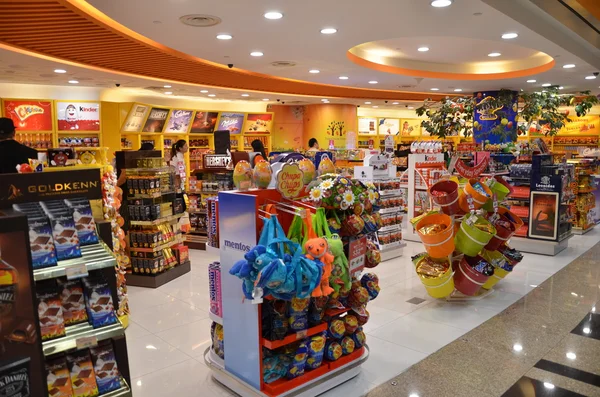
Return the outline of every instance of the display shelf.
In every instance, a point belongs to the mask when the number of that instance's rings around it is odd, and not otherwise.
[[[176,194],[176,192],[174,191],[167,191],[163,192],[157,192],[149,194],[135,194],[137,195],[128,196],[128,199],[143,199],[158,198],[167,195],[172,194]]]
[[[399,189],[395,190],[381,190],[379,191],[381,196],[390,196],[397,195],[401,194],[401,190]]]
[[[181,213],[183,214],[177,214],[164,217],[151,221],[130,221],[131,226],[154,226],[159,225],[163,223],[171,222],[175,220],[177,220],[183,216],[185,214]]]
[[[161,273],[153,275],[147,274],[147,275],[131,273],[126,273],[126,281],[128,286],[134,286],[152,288],[157,288],[191,271],[191,265],[189,261],[187,261],[182,264],[177,265]]]
[[[214,322],[218,324],[223,325],[223,318],[215,314],[209,309],[208,311],[209,315],[209,318]]]
[[[131,246],[130,251],[141,252],[146,252],[146,253],[162,251],[164,249],[172,247],[174,245],[180,244],[184,241],[183,238],[179,237],[172,241],[150,248],[138,248],[132,247]]]
[[[556,255],[567,248],[568,248],[568,241],[571,235],[558,242],[554,241],[547,241],[523,237],[513,236],[509,243],[510,247],[523,252],[552,256]]]
[[[81,247],[82,257],[61,261],[59,261],[57,266],[34,270],[33,274],[35,282],[36,281],[67,276],[67,278],[74,278],[87,276],[88,273],[95,270],[116,266],[116,260],[114,256],[107,246],[102,241],[100,243],[88,246]]]
[[[304,374],[296,378],[289,380],[284,378],[268,384],[264,384],[264,390],[267,395],[272,396],[279,396],[289,390],[311,381],[328,373],[330,369],[328,364],[324,361],[321,366],[313,370],[305,370]]]
[[[130,397],[132,396],[132,392],[130,388],[127,384],[125,380],[122,380],[123,386],[121,388],[108,393],[103,394],[99,397]]]
[[[317,326],[287,336],[281,340],[273,341],[263,338],[261,340],[261,345],[271,350],[274,350],[286,345],[293,343],[297,341],[320,333],[327,330],[327,323],[324,323]]]
[[[94,346],[100,341],[124,335],[125,329],[117,319],[117,323],[108,326],[97,328],[93,328],[89,323],[80,324],[66,327],[66,336],[59,338],[43,342],[42,347],[44,355],[47,356],[77,348],[81,345],[87,347]]]
[[[403,208],[399,207],[391,207],[389,208],[382,208],[379,210],[380,214],[387,214],[401,212]]]
[[[383,232],[394,231],[400,229],[401,229],[401,224],[396,224],[392,225],[386,226],[380,228],[378,231],[379,232]]]

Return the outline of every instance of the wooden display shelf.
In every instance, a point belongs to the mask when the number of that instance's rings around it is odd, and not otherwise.
[[[132,273],[126,273],[126,284],[130,286],[135,286],[151,288],[157,288],[191,271],[191,264],[189,260],[164,272],[154,275],[144,275]]]
[[[317,334],[327,330],[327,323],[324,323],[317,326],[310,328],[305,331],[298,332],[287,336],[282,340],[273,341],[263,338],[261,340],[261,345],[271,350],[277,349],[283,346],[293,343],[297,341]]]

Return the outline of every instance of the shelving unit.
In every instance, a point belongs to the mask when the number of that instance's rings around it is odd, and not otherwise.
[[[580,235],[585,234],[593,229],[596,224],[594,220],[592,211],[595,207],[595,197],[593,193],[596,189],[593,175],[595,171],[595,159],[589,159],[581,158],[568,160],[567,163],[575,165],[575,175],[577,180],[574,184],[574,189],[576,196],[576,200],[572,207],[574,212],[573,225],[573,233]]]

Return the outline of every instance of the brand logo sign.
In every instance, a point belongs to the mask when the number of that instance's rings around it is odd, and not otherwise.
[[[303,180],[303,173],[296,162],[293,164],[284,164],[284,165],[277,175],[277,180],[276,189],[286,198],[290,199],[298,197],[301,193],[304,187]]]
[[[204,155],[204,168],[224,168],[228,166],[231,160],[230,156],[224,155]]]
[[[240,242],[236,242],[228,240],[224,240],[224,244],[226,248],[229,248],[244,252],[248,252],[250,251],[251,247],[245,244]]]
[[[503,107],[494,107],[491,102],[495,100],[495,98],[491,96],[487,96],[487,97],[480,101],[478,105],[477,112],[480,116],[480,120],[484,121],[488,121],[497,120],[499,116],[495,113]]]
[[[36,105],[20,105],[15,108],[15,112],[21,121],[25,120],[31,116],[38,114],[43,114],[45,110],[41,107]]]

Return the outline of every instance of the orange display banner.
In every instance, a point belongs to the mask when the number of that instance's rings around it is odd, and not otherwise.
[[[587,115],[583,117],[575,117],[569,116],[570,122],[567,122],[563,128],[559,131],[558,135],[598,135],[600,132],[599,126],[600,120],[600,115]]]
[[[12,119],[18,131],[26,132],[30,131],[41,132],[49,132],[53,130],[53,126],[52,101],[28,100],[3,100],[4,115]]]

